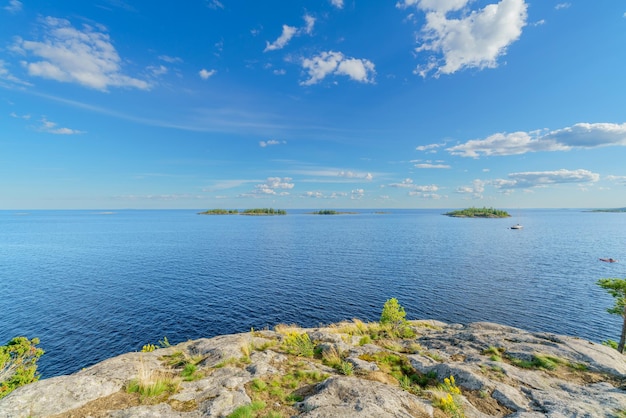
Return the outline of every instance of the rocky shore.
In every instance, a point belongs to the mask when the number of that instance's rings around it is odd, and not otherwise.
[[[128,353],[105,361],[70,375],[45,379],[18,389],[0,401],[0,418],[41,417],[273,417],[503,417],[626,417],[626,363],[623,355],[608,347],[578,338],[544,333],[534,333],[493,323],[449,324],[428,320],[408,322],[413,335],[407,338],[392,338],[376,331],[376,325],[355,321],[312,329],[283,326],[273,329],[190,341],[152,351]]]

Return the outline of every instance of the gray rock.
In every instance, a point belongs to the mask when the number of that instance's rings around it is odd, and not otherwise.
[[[298,358],[281,353],[278,345],[268,348],[266,342],[283,338],[274,331],[236,334],[187,342],[149,353],[130,353],[110,359],[71,375],[45,379],[18,389],[0,401],[0,418],[50,417],[59,414],[72,414],[85,405],[106,405],[103,401],[91,403],[121,391],[138,375],[167,372],[180,375],[180,369],[172,370],[163,357],[180,351],[188,358],[200,356],[198,366],[205,377],[190,382],[182,381],[177,392],[157,405],[130,405],[114,410],[98,411],[100,416],[120,417],[167,417],[178,418],[223,417],[252,401],[253,393],[246,390],[254,379],[267,379],[293,370],[294,365],[303,370],[324,372],[332,376],[321,383],[307,387],[297,415],[305,417],[433,417],[433,408],[429,401],[401,389],[395,380],[382,371],[386,369],[359,357],[391,351],[375,344],[358,345],[360,340],[330,328],[302,329],[324,347],[339,350],[354,367],[355,375],[348,377],[314,359]],[[410,321],[418,336],[397,346],[419,373],[435,371],[439,380],[452,376],[465,395],[458,397],[467,418],[486,418],[485,412],[497,402],[512,411],[511,417],[523,418],[552,417],[608,417],[626,409],[626,392],[620,388],[626,378],[626,358],[613,349],[577,338],[546,333],[532,333],[516,328],[485,322],[464,325],[430,321]],[[585,365],[574,370],[563,364],[559,373],[516,367],[505,356],[530,359],[539,354],[554,356],[569,364]],[[406,348],[420,344],[426,352],[439,354],[441,362],[423,354],[405,354]],[[502,360],[490,359],[494,347],[504,351]],[[190,405],[191,411],[181,412],[174,409],[176,403]],[[476,391],[493,398],[475,397]],[[263,351],[254,351],[253,347],[264,347]],[[574,377],[587,373],[584,379]]]
[[[346,377],[331,377],[318,386],[318,392],[298,405],[299,409],[305,412],[300,416],[310,418],[361,417],[374,417],[385,418],[389,417],[412,418],[419,414],[423,416],[432,416],[433,412],[432,406],[408,392],[402,391],[385,384]]]

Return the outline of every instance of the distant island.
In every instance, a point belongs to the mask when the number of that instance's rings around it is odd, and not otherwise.
[[[318,210],[320,211],[311,212],[311,214],[318,215],[332,215],[351,214],[356,214],[359,212],[343,212],[332,210]]]
[[[511,216],[505,211],[492,208],[485,208],[487,207],[479,208],[472,207],[465,209],[461,210],[457,210],[445,213],[444,215],[452,217],[460,217],[483,218],[505,218]]]
[[[247,209],[241,212],[236,209],[231,210],[221,209],[211,209],[198,214],[205,215],[238,215],[261,216],[286,215],[287,213],[286,211],[281,209],[265,208],[256,208],[254,209]]]
[[[622,213],[626,212],[626,208],[615,208],[613,209],[596,209],[588,211],[590,212],[598,212],[617,213]]]

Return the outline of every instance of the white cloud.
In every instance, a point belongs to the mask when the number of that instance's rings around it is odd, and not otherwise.
[[[208,7],[214,10],[220,9],[224,9],[224,5],[218,0],[207,0],[207,2],[206,2]]]
[[[600,179],[600,175],[584,169],[572,170],[561,169],[554,171],[532,172],[526,172],[512,173],[508,175],[509,180],[503,179],[499,179],[492,182],[495,187],[500,189],[523,188],[542,187],[553,184],[572,183],[595,183]]]
[[[86,87],[104,91],[111,87],[129,87],[147,90],[151,86],[145,81],[122,74],[121,59],[110,40],[109,36],[101,27],[98,31],[92,26],[84,25],[82,30],[75,29],[68,20],[48,17],[43,20],[43,26],[46,32],[43,41],[30,41],[19,39],[14,47],[25,54],[29,53],[42,60],[36,61],[25,60],[24,64],[30,75],[51,79],[62,82],[77,83]]]
[[[21,11],[22,9],[22,2],[18,0],[10,0],[8,5],[4,7],[4,10],[8,11],[10,13],[15,14]]]
[[[283,30],[281,35],[272,43],[266,41],[266,47],[264,50],[264,52],[276,50],[284,48],[288,43],[296,34],[298,30],[296,27],[289,26],[287,25],[283,25]]]
[[[357,189],[351,191],[351,199],[354,200],[358,200],[364,197],[365,193],[364,189]]]
[[[254,193],[257,194],[284,195],[288,195],[288,192],[283,192],[277,193],[276,189],[281,190],[286,190],[294,188],[294,183],[291,183],[292,179],[288,177],[283,178],[277,177],[269,177],[264,183],[256,185]]]
[[[183,61],[181,58],[177,57],[173,57],[166,55],[162,55],[158,56],[158,60],[159,59],[166,62],[171,63],[182,63]]]
[[[0,59],[0,85],[2,85],[2,80],[4,80],[14,84],[18,84],[26,86],[28,86],[32,85],[32,84],[22,80],[12,74],[11,73],[5,66],[6,65],[4,61]]]
[[[483,197],[483,193],[485,189],[485,181],[478,179],[473,181],[471,186],[462,186],[457,188],[455,192],[462,194],[471,194],[473,198],[480,199]]]
[[[416,148],[417,151],[427,152],[432,153],[436,153],[438,148],[445,146],[445,142],[440,144],[433,144],[418,146]]]
[[[432,53],[427,62],[418,66],[414,72],[424,77],[434,71],[435,78],[442,74],[451,74],[466,68],[494,68],[498,66],[497,59],[506,53],[506,49],[521,36],[522,29],[527,23],[527,5],[524,0],[502,0],[495,4],[488,4],[482,9],[463,12],[461,17],[449,18],[446,13],[463,9],[469,4],[469,0],[405,0],[399,7],[415,6],[426,13],[426,23],[422,28],[418,41],[421,45],[415,49],[417,53],[428,52]]]
[[[316,19],[308,14],[304,16],[305,23],[305,27],[304,27],[300,30],[304,32],[304,33],[309,35],[312,34],[314,25],[316,21]]]
[[[40,121],[41,125],[38,129],[39,131],[59,135],[69,135],[82,134],[86,132],[81,131],[64,127],[57,127],[57,123],[49,121],[44,117]]]
[[[259,146],[264,148],[268,146],[283,144],[286,144],[286,141],[270,140],[266,141],[259,141]]]
[[[409,178],[407,178],[398,183],[393,183],[388,185],[389,187],[400,188],[412,188],[416,186],[413,184],[413,180]]]
[[[340,177],[351,179],[362,179],[370,181],[373,179],[373,175],[370,173],[361,173],[350,171],[340,171],[340,172],[336,174]]]
[[[406,0],[400,1],[395,6],[401,8],[406,8],[411,6],[415,6],[422,10],[435,12],[442,13],[446,13],[452,11],[459,10],[465,7],[469,0]]]
[[[199,71],[199,75],[202,79],[206,80],[215,75],[217,71],[215,69],[209,70],[207,70],[203,68],[203,69]]]
[[[619,184],[626,185],[626,176],[621,176],[609,175],[605,177],[607,180],[619,183]]]
[[[342,0],[330,0],[330,1],[333,6],[338,8],[341,9],[344,7],[344,1]]]
[[[298,36],[304,34],[311,35],[315,24],[316,20],[312,15],[305,14],[303,18],[305,22],[305,26],[300,28],[295,27],[284,24],[282,27],[282,32],[280,36],[272,43],[266,41],[266,47],[263,52],[278,50],[283,48],[290,42],[293,37]]]
[[[308,73],[309,79],[299,84],[304,85],[311,85],[316,84],[329,75],[345,75],[353,80],[364,83],[374,83],[375,68],[373,63],[366,59],[347,58],[341,52],[327,51],[311,58],[302,59],[302,66]]]
[[[471,140],[465,143],[445,149],[453,155],[477,158],[481,155],[491,156],[516,155],[530,152],[551,151],[564,151],[576,148],[593,148],[607,146],[626,146],[626,124],[598,123],[579,123],[569,127],[547,132],[543,131],[504,133],[496,133],[484,139]]]
[[[571,7],[571,3],[560,3],[555,6],[556,11],[557,10],[566,9],[570,7]]]
[[[425,169],[450,169],[451,167],[450,165],[444,164],[421,163],[420,163],[415,165],[416,168]]]
[[[147,69],[153,76],[157,77],[168,73],[168,68],[162,65],[158,65],[160,66],[151,66],[147,67]]]

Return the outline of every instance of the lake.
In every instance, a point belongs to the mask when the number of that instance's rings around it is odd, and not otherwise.
[[[390,210],[382,214],[364,210],[355,215],[315,216],[303,210],[289,210],[287,216],[205,216],[193,210],[51,211],[0,211],[0,345],[17,335],[40,338],[45,353],[39,363],[43,377],[71,373],[115,355],[141,349],[143,345],[168,338],[171,343],[274,326],[283,323],[312,327],[347,319],[378,320],[384,301],[395,296],[406,310],[408,319],[433,319],[457,323],[491,321],[531,330],[578,336],[597,342],[619,338],[622,318],[606,313],[614,299],[594,283],[601,277],[626,277],[626,213],[588,213],[577,210],[513,210],[511,219],[464,219],[441,216],[447,210]],[[624,263],[601,263],[598,257],[612,257]],[[525,226],[521,231],[508,229],[517,222]]]

